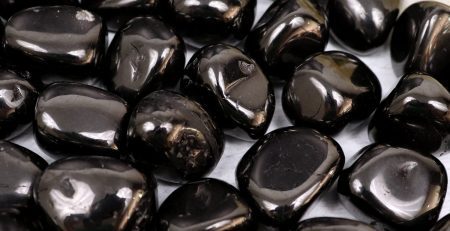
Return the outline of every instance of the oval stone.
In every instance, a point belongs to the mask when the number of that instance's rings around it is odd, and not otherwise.
[[[250,208],[237,189],[230,185],[222,181],[214,179],[202,179],[197,181],[187,183],[176,190],[164,201],[159,210],[159,230],[163,231],[168,230],[226,230],[230,231],[253,230],[254,216]]]
[[[198,178],[210,172],[216,165],[221,157],[224,147],[224,143],[222,130],[218,127],[204,109],[197,103],[176,93],[164,90],[160,90],[152,93],[141,100],[135,109],[130,119],[127,136],[128,138],[128,147],[132,154],[132,158],[137,165],[145,169],[152,168],[156,177],[162,180],[177,183]]]
[[[155,196],[156,183],[153,177],[147,177],[126,163],[107,157],[90,156],[88,157],[72,157],[59,160],[51,164],[44,172],[35,189],[36,200],[47,217],[48,223],[48,230],[111,230],[118,231],[133,230],[140,231],[147,230],[155,214],[157,202]]]
[[[34,111],[36,100],[38,96],[38,92],[34,86],[27,80],[28,76],[24,76],[20,73],[2,66],[0,64],[0,139],[10,139],[20,134],[29,127],[34,118]]]
[[[252,26],[254,21],[255,15],[256,0],[200,0],[194,2],[190,0],[169,0],[169,17],[166,18],[174,24],[177,32],[184,37],[187,43],[194,46],[200,47],[208,44],[220,42],[236,43],[246,37]]]
[[[386,42],[391,31],[395,24],[399,12],[400,0],[330,0],[328,7],[328,16],[329,24],[333,37],[341,44],[353,52],[364,54],[368,54],[373,53],[375,49],[380,47]]]
[[[448,116],[450,108],[450,94],[437,80],[430,76],[423,74],[411,74],[403,77],[395,88],[391,93],[381,104],[377,110],[369,125],[370,135],[374,141],[408,148],[428,153],[438,151],[445,146],[449,138],[450,131],[449,127],[450,119]]]
[[[449,63],[450,57],[450,5],[446,5],[442,3],[427,1],[417,3],[412,5],[404,11],[398,20],[393,33],[390,47],[393,66],[398,77],[407,74],[417,71],[429,74],[443,83],[450,90],[450,67]]]
[[[178,36],[174,32],[168,25],[154,17],[138,17],[127,23],[115,36],[110,46],[106,60],[108,66],[106,74],[108,88],[132,104],[136,104],[138,100],[148,94],[149,92],[163,88],[172,87],[176,85],[182,76],[185,62],[185,48],[183,40]]]
[[[184,93],[197,101],[208,110],[208,111],[222,127],[226,128],[228,134],[245,139],[257,139],[265,134],[271,121],[274,112],[275,104],[275,99],[273,87],[256,62],[241,51],[234,47],[222,44],[218,44],[205,47],[198,51],[189,62],[186,68],[185,77],[181,83],[181,88]]]
[[[382,220],[400,230],[428,230],[437,221],[447,189],[447,177],[444,166],[433,156],[407,149],[380,144],[373,144],[361,150],[359,158],[347,169],[341,175],[338,184],[338,192],[349,200],[357,207],[368,215]]]
[[[263,137],[250,148],[239,163],[236,172],[239,188],[266,222],[285,227],[296,223],[310,205],[336,178],[343,166],[345,157],[338,143],[331,138],[323,135],[313,129],[296,127],[289,127],[276,130]]]
[[[23,9],[35,6],[52,5],[76,5],[78,4],[78,0],[3,0],[1,1],[0,2],[0,16],[2,16],[6,18],[8,18],[15,13]]]
[[[121,126],[126,123],[125,118],[127,111],[127,105],[121,98],[101,89],[85,85],[73,83],[57,83],[51,85],[44,90],[39,97],[36,106],[34,126],[36,139],[40,147],[53,154],[60,155],[111,155],[118,156],[122,143],[122,138],[126,130]]]
[[[326,230],[339,231],[378,231],[373,227],[369,226],[369,225],[359,221],[342,218],[324,217],[320,217],[316,218],[312,218],[307,220],[302,221],[297,227],[296,231],[322,231]]]
[[[381,86],[375,74],[363,62],[353,55],[344,52],[336,51],[331,51],[317,54],[310,58],[298,67],[294,75],[287,83],[284,88],[282,98],[283,107],[284,111],[293,124],[298,125],[311,127],[328,134],[333,134],[339,132],[350,122],[363,120],[369,117],[379,104],[381,99]]]
[[[328,27],[325,13],[322,7],[318,6],[313,0],[278,0],[273,3],[265,13],[255,27],[248,36],[245,45],[246,50],[261,66],[268,75],[273,77],[277,77],[283,80],[288,80],[294,72],[296,67],[312,54],[323,51],[328,41]]]
[[[105,40],[106,32],[100,17],[86,10],[72,6],[43,6],[26,9],[15,14],[8,21],[5,28],[5,36],[3,44],[9,57],[17,62],[40,70],[68,72],[75,70],[80,71],[91,70],[95,69],[103,55],[105,48]]]

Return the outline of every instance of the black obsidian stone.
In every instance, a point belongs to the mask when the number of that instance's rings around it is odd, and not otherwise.
[[[239,188],[249,200],[261,216],[265,223],[272,223],[282,227],[296,223],[310,205],[335,179],[343,167],[345,157],[338,143],[331,138],[323,135],[315,130],[307,128],[291,127],[276,130],[268,134],[253,145],[247,152],[239,163],[236,172]]]
[[[130,120],[127,134],[128,140],[128,147],[132,154],[132,158],[137,165],[145,169],[152,168],[157,178],[174,183],[178,183],[189,180],[196,179],[210,172],[218,162],[222,154],[224,146],[223,135],[222,131],[214,122],[204,109],[198,104],[176,93],[164,90],[152,92],[140,101],[133,113]]]
[[[2,16],[6,18],[8,18],[15,13],[23,9],[35,6],[52,5],[76,5],[78,4],[78,0],[1,0],[0,3],[0,16]]]
[[[88,157],[72,157],[56,161],[45,170],[35,189],[35,199],[47,217],[48,225],[48,230],[111,230],[120,231],[131,230],[142,231],[147,230],[155,214],[157,202],[155,196],[156,183],[153,177],[144,175],[129,165],[116,159],[105,157],[92,156]]]
[[[95,69],[103,55],[105,48],[105,41],[106,31],[104,26],[100,17],[86,10],[72,6],[46,6],[30,8],[19,12],[15,14],[8,21],[5,28],[5,37],[3,43],[7,56],[19,63],[41,70],[69,73],[73,71],[83,71]]]
[[[127,23],[115,36],[109,48],[108,54],[106,58],[107,67],[106,76],[109,89],[121,96],[129,102],[135,104],[137,100],[143,97],[150,92],[156,90],[167,87],[174,87],[182,76],[184,68],[186,51],[183,40],[175,34],[173,30],[163,22],[154,17],[138,17]]]
[[[358,221],[347,219],[342,218],[322,217],[317,217],[319,218],[314,218],[302,221],[295,230],[298,231],[322,231],[326,230],[339,231],[376,231],[376,229],[367,224]]]
[[[44,149],[53,154],[60,155],[111,155],[118,156],[122,145],[122,136],[125,140],[125,130],[122,126],[126,123],[127,104],[121,98],[106,91],[93,87],[85,85],[72,83],[57,83],[51,85],[44,90],[38,98],[36,106],[34,126],[36,139],[39,145]]]
[[[222,44],[218,44],[205,47],[195,53],[186,68],[185,77],[181,83],[181,88],[183,92],[196,100],[207,109],[210,114],[219,122],[222,127],[226,128],[228,133],[234,136],[246,139],[257,139],[265,134],[273,116],[275,105],[275,99],[273,87],[256,62],[241,51],[234,47]]]
[[[420,2],[412,5],[403,12],[396,25],[393,34],[391,44],[391,54],[393,66],[396,73],[399,76],[417,71],[427,73],[439,80],[449,89],[450,85],[450,67],[449,63],[450,57],[450,23],[450,6],[442,3],[434,2]]]
[[[120,0],[81,0],[80,3],[82,7],[93,11],[99,14],[106,20],[108,25],[108,29],[115,31],[117,30],[128,21],[133,18],[139,15],[145,15],[159,13],[162,9],[163,2],[168,0],[130,0],[126,1]]]
[[[367,214],[380,219],[389,224],[402,230],[428,230],[437,221],[447,189],[447,177],[444,166],[434,156],[403,148],[380,144],[373,144],[363,149],[355,163],[341,174],[338,185],[338,192]]]
[[[246,37],[250,30],[254,22],[255,14],[256,0],[202,0],[198,1],[184,0],[168,0],[169,6],[169,15],[167,19],[172,22],[176,29],[185,39],[188,44],[199,47],[205,45],[218,42],[236,43]]]
[[[337,41],[341,44],[354,52],[362,54],[367,54],[371,53],[386,42],[391,31],[395,24],[399,11],[400,0],[330,0],[328,7],[328,18],[329,24],[332,34]]]
[[[296,67],[312,54],[323,51],[328,41],[329,34],[325,12],[323,8],[317,5],[315,1],[311,0],[277,0],[269,8],[249,35],[246,41],[245,47],[247,52],[260,64],[268,75],[277,77],[284,80],[288,80],[292,75]]]
[[[254,216],[251,209],[236,188],[222,181],[214,179],[207,178],[185,184],[176,190],[164,201],[159,210],[159,230],[163,231],[168,230],[212,230],[228,230],[230,231],[253,230]]]
[[[318,54],[310,58],[298,67],[294,75],[287,83],[284,88],[282,98],[283,108],[286,114],[293,124],[298,125],[312,127],[320,131],[333,134],[342,130],[347,123],[354,121],[359,121],[367,118],[376,108],[380,102],[381,98],[381,86],[375,74],[361,61],[356,57],[350,54],[338,51],[332,51]]]
[[[0,139],[7,139],[15,137],[29,127],[34,117],[34,109],[38,93],[35,87],[28,81],[27,76],[24,76],[20,73],[0,66]]]
[[[381,104],[369,125],[370,135],[375,141],[408,148],[424,152],[436,152],[447,143],[450,131],[448,114],[450,113],[450,94],[437,80],[430,76],[423,74],[411,74],[403,77],[395,88],[391,93]]]
[[[450,231],[450,214],[447,214],[447,215],[440,219],[433,227],[430,231]]]

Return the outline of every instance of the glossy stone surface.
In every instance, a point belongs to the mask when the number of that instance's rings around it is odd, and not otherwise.
[[[407,74],[417,71],[427,73],[438,79],[450,90],[450,66],[448,60],[450,60],[450,6],[436,2],[422,2],[412,5],[403,12],[397,23],[393,33],[391,44],[391,54],[393,66],[398,77]]]
[[[326,230],[339,231],[376,231],[376,229],[366,224],[355,220],[351,220],[342,218],[322,217],[317,217],[319,218],[314,218],[302,221],[297,227],[296,231],[322,231]]]
[[[37,231],[44,230],[38,224],[34,224],[30,221],[30,217],[26,217],[22,216],[21,215],[20,213],[4,211],[0,211],[0,230],[5,231]]]
[[[1,0],[0,3],[0,16],[2,16],[6,18],[8,18],[15,13],[23,9],[35,6],[50,5],[76,5],[78,4],[77,0]]]
[[[222,154],[224,146],[223,135],[222,131],[214,122],[204,109],[198,104],[176,93],[164,90],[160,90],[152,93],[141,100],[135,109],[130,120],[127,134],[128,140],[128,147],[132,154],[132,158],[137,165],[145,169],[152,168],[157,178],[170,182],[179,183],[184,181],[196,179],[210,172],[218,162]]]
[[[105,41],[106,31],[104,26],[100,17],[86,10],[72,6],[52,6],[48,7],[37,7],[24,10],[17,13],[9,19],[6,25],[4,44],[6,52],[10,58],[25,65],[28,65],[40,70],[69,72],[74,71],[83,71],[95,69],[103,55],[105,47]]]
[[[338,192],[349,199],[355,205],[369,215],[381,219],[387,223],[403,230],[427,230],[437,221],[447,189],[447,177],[444,166],[433,156],[407,149],[378,144],[374,144],[365,148],[361,151],[360,156],[352,165],[341,174],[338,185]]]
[[[122,125],[126,124],[125,117],[127,110],[127,106],[125,102],[117,96],[103,90],[93,87],[85,85],[72,83],[59,83],[51,85],[44,90],[39,97],[36,106],[34,126],[36,139],[40,147],[53,154],[60,155],[111,155],[118,156],[125,134],[125,130]]]
[[[220,42],[235,43],[245,38],[249,32],[254,22],[255,14],[256,0],[201,0],[193,2],[190,0],[169,0],[169,17],[167,17],[175,26],[177,32],[184,37],[186,42],[191,45],[199,47],[209,44]]]
[[[0,66],[0,139],[8,139],[18,135],[19,134],[29,127],[34,117],[34,109],[38,93],[35,87],[21,74],[10,69]]]
[[[268,134],[253,145],[247,152],[239,163],[236,172],[239,188],[260,214],[266,223],[270,222],[280,226],[296,223],[309,206],[336,178],[343,166],[345,158],[339,144],[329,137],[323,135],[312,129],[296,127],[289,127],[276,130]]]
[[[129,165],[119,160],[107,157],[89,156],[91,157],[72,157],[59,160],[51,164],[44,172],[35,190],[35,199],[47,216],[49,230],[111,230],[115,231],[136,230],[146,230],[154,216],[157,204],[155,197],[156,181],[151,177],[147,177]]]
[[[386,42],[391,31],[395,24],[399,12],[400,0],[330,0],[328,7],[328,20],[331,31],[335,39],[353,52],[364,54],[369,54]]]
[[[328,41],[329,33],[325,13],[322,7],[318,6],[314,0],[277,0],[269,8],[249,35],[246,41],[245,47],[247,52],[258,62],[268,75],[277,77],[284,80],[288,80],[292,75],[296,67],[304,61],[309,56],[315,53],[323,51]]]
[[[450,213],[439,220],[433,227],[430,231],[450,231]]]
[[[448,140],[450,131],[449,124],[450,120],[448,116],[450,105],[450,94],[439,82],[430,76],[422,74],[411,74],[403,77],[395,88],[391,93],[381,104],[369,125],[370,135],[375,141],[413,149],[425,152],[434,152],[438,151],[445,146]]]
[[[175,34],[173,30],[163,22],[154,17],[140,17],[132,20],[116,34],[109,48],[108,54],[106,58],[108,67],[105,76],[108,80],[109,89],[125,99],[129,102],[137,103],[137,100],[143,97],[153,90],[157,90],[166,87],[172,87],[177,84],[183,73],[185,61],[185,48],[183,40]]]
[[[168,1],[166,0],[130,0],[126,1],[120,0],[81,0],[80,3],[82,7],[93,11],[99,14],[106,20],[108,25],[108,29],[114,31],[118,30],[123,25],[133,18],[139,15],[146,15],[158,13],[161,13],[163,1]]]
[[[181,84],[182,91],[186,94],[200,102],[223,128],[227,128],[229,134],[246,139],[257,139],[264,135],[271,121],[274,112],[275,104],[274,90],[271,84],[255,61],[247,56],[241,51],[234,47],[222,44],[218,44],[205,47],[194,54],[186,68],[185,77]]]
[[[214,179],[203,179],[196,181],[187,183],[176,190],[164,201],[159,210],[159,231],[169,230],[182,230],[186,231],[203,230],[230,230],[228,231],[252,230],[254,220],[254,216],[251,209],[246,202],[241,196],[238,190],[232,186],[222,181]]]
[[[36,154],[27,149],[7,141],[0,141],[0,180],[1,184],[0,191],[0,210],[17,210],[29,212],[29,211],[33,210],[34,205],[33,196],[33,188],[35,182],[47,165],[46,161]]]
[[[381,98],[381,86],[375,74],[360,60],[356,57],[350,54],[338,51],[332,51],[318,54],[310,58],[298,67],[294,75],[287,83],[284,88],[282,98],[283,108],[286,114],[293,124],[303,126],[312,127],[328,134],[333,134],[342,130],[347,123],[354,121],[359,121],[367,118],[376,108],[380,102]]]

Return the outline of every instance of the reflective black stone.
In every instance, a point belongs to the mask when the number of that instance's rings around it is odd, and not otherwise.
[[[40,70],[70,72],[74,70],[80,71],[89,70],[93,70],[99,62],[103,54],[105,47],[105,38],[106,32],[100,17],[86,10],[72,6],[53,6],[49,7],[40,7],[30,8],[19,12],[9,19],[6,25],[4,44],[8,57],[24,65],[28,65]]]
[[[34,127],[36,139],[41,147],[54,154],[67,155],[118,155],[122,144],[122,133],[125,133],[122,126],[125,122],[125,115],[127,112],[127,105],[121,98],[103,90],[93,87],[85,85],[72,83],[58,83],[49,86],[42,92],[38,99],[36,106]]]
[[[139,15],[145,15],[157,13],[160,13],[162,6],[163,2],[168,0],[130,0],[126,1],[120,0],[81,0],[80,3],[82,7],[93,11],[99,14],[106,20],[108,25],[108,29],[114,31],[118,29],[128,21],[133,18]]]
[[[439,220],[437,224],[433,226],[433,228],[429,231],[450,231],[450,213]]]
[[[17,12],[23,9],[35,6],[50,5],[77,5],[79,1],[75,0],[1,0],[0,3],[0,16],[7,18]]]
[[[183,40],[175,34],[173,30],[163,22],[156,18],[152,17],[140,17],[134,19],[128,23],[116,35],[109,48],[108,54],[106,58],[108,67],[105,76],[108,80],[109,89],[121,96],[129,102],[137,103],[136,101],[143,97],[151,91],[167,87],[171,87],[177,84],[183,73],[185,61],[185,48]]]
[[[439,80],[450,90],[450,67],[449,63],[450,57],[450,6],[441,3],[433,2],[420,2],[410,6],[404,11],[398,21],[394,30],[391,43],[391,52],[392,62],[397,75],[400,76],[416,71],[428,73]]]
[[[186,231],[205,230],[230,230],[228,231],[252,230],[254,219],[252,211],[240,194],[239,191],[232,186],[222,181],[214,179],[202,179],[197,181],[188,183],[175,190],[164,202],[159,209],[159,230],[182,230]]]
[[[284,88],[282,100],[285,113],[294,124],[304,126],[309,126],[317,129],[325,133],[335,133],[341,131],[346,124],[352,121],[356,121],[366,119],[376,108],[380,102],[381,98],[381,86],[375,74],[361,61],[356,57],[347,53],[336,51],[331,51],[317,54],[306,61],[298,67],[292,79],[288,81]]]
[[[273,87],[255,61],[236,48],[226,45],[218,44],[205,47],[197,52],[190,61],[186,68],[186,75],[181,84],[181,88],[183,92],[201,103],[215,119],[224,127],[228,129],[228,133],[238,137],[256,139],[264,135],[271,121],[275,106],[275,100]]]
[[[371,136],[375,141],[413,149],[425,152],[433,152],[437,151],[447,143],[449,136],[450,130],[448,114],[450,113],[450,94],[439,82],[430,76],[421,74],[412,74],[403,77],[389,96],[385,99],[377,110],[369,126]]]
[[[16,136],[29,127],[34,117],[34,109],[38,93],[35,87],[22,74],[0,66],[0,139],[7,139]]]
[[[355,205],[369,215],[381,219],[387,223],[403,230],[428,230],[437,220],[444,200],[447,188],[447,177],[444,166],[434,156],[416,152],[408,149],[393,147],[387,145],[375,144],[365,148],[361,151],[361,155],[351,167],[347,169],[341,174],[338,185],[338,192],[348,198]]]
[[[375,48],[379,47],[386,42],[391,31],[395,24],[399,11],[400,0],[330,0],[328,7],[328,20],[331,31],[335,39],[354,52],[366,54],[373,52]]]
[[[249,35],[245,43],[246,50],[263,68],[267,74],[286,80],[291,77],[296,67],[304,61],[309,56],[315,53],[323,51],[328,41],[328,26],[323,8],[317,5],[314,0],[278,0],[273,3]]]
[[[200,46],[218,42],[225,42],[234,43],[245,38],[253,25],[255,14],[256,0],[201,0],[193,2],[190,0],[169,0],[170,13],[168,19],[172,20],[177,32],[184,37],[188,44],[196,46]]]
[[[358,221],[341,218],[323,217],[314,218],[302,221],[298,226],[296,230],[299,231],[322,231],[326,230],[339,231],[377,231],[374,227],[369,226],[369,225]]]
[[[142,99],[135,109],[131,117],[128,129],[128,147],[132,153],[133,160],[140,166],[146,169],[153,168],[156,177],[163,180],[177,183],[198,178],[210,172],[218,162],[222,154],[224,146],[223,135],[221,131],[203,108],[198,104],[176,93],[160,90],[152,93]]]
[[[151,177],[147,177],[127,164],[113,158],[92,156],[90,157],[72,157],[56,161],[45,170],[35,190],[36,200],[48,218],[49,230],[100,230],[123,231],[127,230],[146,231],[154,216],[157,204],[155,197],[156,181]]]
[[[336,178],[343,166],[345,158],[339,144],[329,137],[323,135],[313,129],[294,127],[290,127],[277,130],[266,135],[251,147],[239,163],[236,171],[239,188],[248,198],[266,223],[271,222],[282,226],[297,222],[309,206]]]

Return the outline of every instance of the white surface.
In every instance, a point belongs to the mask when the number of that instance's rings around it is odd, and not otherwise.
[[[252,144],[252,142],[241,141],[230,137],[226,137],[226,141],[225,150],[221,159],[217,166],[208,177],[221,179],[231,184],[236,186],[235,179],[235,169],[238,163],[241,158]],[[362,61],[366,63],[378,77],[383,89],[383,98],[387,96],[397,83],[399,79],[395,75],[392,69],[388,46],[386,43],[383,48],[376,53],[366,57],[360,57]],[[322,216],[328,216],[354,218],[343,206],[337,196],[337,193],[333,187],[329,192],[325,193],[319,199],[315,201],[302,218],[303,219]],[[334,137],[339,143],[343,149],[347,161],[363,147],[371,143],[368,137],[367,126],[367,122],[362,125],[351,125],[346,127],[343,132]],[[290,122],[286,119],[281,106],[281,85],[276,87],[276,109],[274,117],[269,129],[269,131],[282,127],[291,126]],[[43,156],[49,162],[53,162],[52,158],[46,155],[36,144],[32,133],[31,127],[26,133],[13,140],[13,142],[26,147]],[[165,199],[177,187],[159,183],[158,188],[158,195],[159,203],[162,203]],[[272,2],[272,0],[258,0],[257,13],[258,20]],[[438,157],[446,167],[447,172],[449,172],[450,166],[450,155],[446,153],[438,155]],[[450,197],[447,192],[447,199],[446,199],[441,213],[441,217],[450,212]],[[326,50],[345,50],[340,47],[331,40]],[[414,2],[418,2],[418,0],[404,0],[402,3],[402,9]],[[450,0],[437,0],[444,3],[450,4]],[[189,50],[187,60],[191,57],[192,51]]]

